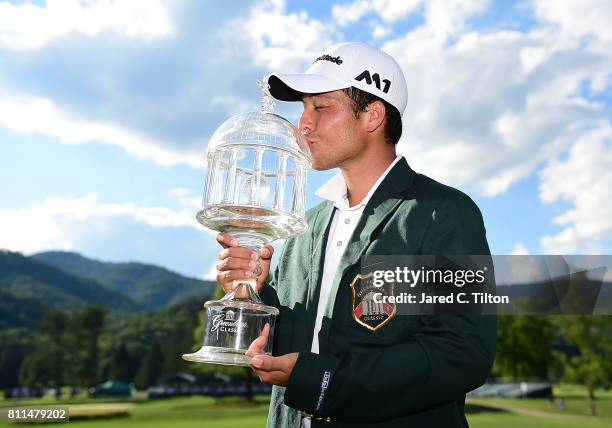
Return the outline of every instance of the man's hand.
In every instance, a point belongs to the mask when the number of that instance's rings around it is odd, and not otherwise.
[[[274,249],[271,245],[265,246],[258,254],[246,248],[239,247],[235,238],[230,233],[221,233],[217,235],[217,240],[224,249],[221,252],[218,257],[220,261],[217,265],[217,282],[221,284],[225,292],[227,292],[232,289],[234,280],[250,278],[257,278],[257,293],[261,289],[268,275],[272,256]]]
[[[292,353],[277,357],[273,357],[264,353],[270,330],[269,324],[266,324],[259,337],[253,341],[246,353],[247,356],[253,357],[251,361],[251,366],[260,379],[263,383],[272,384],[280,386],[285,386],[289,383],[289,379],[298,356],[298,353]]]
[[[263,354],[258,355],[252,358],[251,365],[261,381],[267,384],[272,384],[280,386],[287,386],[289,382],[289,379],[298,357],[298,353],[292,353],[277,357],[273,357],[269,355]]]

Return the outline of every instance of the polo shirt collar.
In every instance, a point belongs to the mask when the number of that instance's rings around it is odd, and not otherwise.
[[[360,210],[364,208],[381,183],[398,161],[402,159],[402,155],[397,155],[393,162],[389,166],[372,187],[363,200],[358,204],[352,207],[349,206],[346,183],[342,172],[338,173],[316,190],[315,195],[327,200],[333,202],[335,207],[342,211],[353,210]]]

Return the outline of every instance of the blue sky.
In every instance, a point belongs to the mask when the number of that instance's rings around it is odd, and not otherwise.
[[[610,254],[612,247],[612,29],[612,4],[598,0],[568,1],[537,0],[501,1],[471,0],[242,1],[219,3],[192,0],[127,2],[62,0],[29,2],[0,0],[0,247],[29,254],[50,249],[70,249],[101,260],[150,262],[193,276],[210,276],[217,250],[213,232],[204,230],[194,219],[203,189],[205,148],[212,133],[230,115],[258,108],[258,90],[255,80],[268,72],[300,72],[332,43],[355,40],[374,44],[394,56],[403,68],[410,91],[399,150],[417,171],[465,191],[476,200],[484,215],[490,245],[494,254]],[[308,207],[319,203],[315,190],[336,171],[309,174]],[[295,122],[301,107],[279,102],[278,110]]]

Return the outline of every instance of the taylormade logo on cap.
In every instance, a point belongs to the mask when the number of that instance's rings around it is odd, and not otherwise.
[[[317,57],[313,63],[317,63],[316,62],[321,60],[325,61],[329,61],[335,63],[339,65],[341,65],[343,61],[341,60],[339,56],[335,57],[333,57],[327,54]]]
[[[272,96],[282,101],[300,101],[303,93],[320,93],[343,89],[352,86],[377,96],[395,107],[403,115],[407,102],[407,90],[405,78],[399,65],[391,56],[379,49],[363,43],[350,42],[335,45],[325,49],[324,53],[316,58],[311,66],[302,74],[272,74],[268,80]]]

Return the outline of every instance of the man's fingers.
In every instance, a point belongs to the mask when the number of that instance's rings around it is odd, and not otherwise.
[[[267,260],[271,259],[274,252],[274,247],[271,245],[266,245],[260,250],[260,254],[261,258]]]
[[[259,292],[268,274],[270,259],[274,250],[272,246],[268,245],[258,253],[250,249],[238,246],[237,240],[230,233],[221,233],[216,236],[217,241],[225,248],[220,253],[218,257],[220,261],[216,266],[217,270],[217,282],[221,284],[225,292],[231,289],[234,280],[253,278],[257,279],[257,286],[255,291]]]
[[[263,353],[265,349],[268,339],[270,328],[269,324],[266,323],[259,337],[255,339],[249,347],[246,353],[247,356],[254,356]]]
[[[284,382],[285,376],[283,372],[277,371],[266,371],[257,369],[253,369],[261,382],[265,384],[286,386],[287,383]]]
[[[281,357],[274,357],[264,354],[260,354],[253,357],[251,361],[252,366],[259,371],[266,371],[266,372],[278,370],[277,366],[276,359]]]
[[[224,289],[226,292],[233,286],[232,282],[235,280],[250,278],[252,277],[252,272],[243,270],[229,270],[227,271],[219,272],[217,275],[217,282],[223,284],[227,284],[227,290],[224,285]]]
[[[222,250],[219,254],[218,259],[222,260],[229,257],[241,258],[246,259],[250,259],[255,261],[259,259],[259,255],[251,250],[243,247],[230,247]]]
[[[277,357],[274,357],[264,354],[255,355],[251,360],[251,366],[261,381],[268,384],[272,384],[282,386],[287,386],[289,382],[290,377],[299,355],[298,353],[292,353]]]
[[[232,247],[234,247],[238,245],[238,243],[234,237],[230,234],[226,232],[222,232],[224,233],[219,233],[216,238],[219,243],[225,248]]]
[[[261,333],[257,340],[260,340],[261,338],[263,345],[264,347],[267,342],[270,330],[270,324],[268,323],[266,323],[263,328]]]
[[[221,260],[216,266],[218,272],[233,270],[253,271],[256,268],[257,262],[251,259],[247,259],[237,258],[232,257],[230,258],[226,258]]]
[[[251,364],[256,374],[263,383],[279,385],[286,385],[289,374],[287,371],[285,362],[283,361],[283,357],[273,357],[265,354],[261,354],[252,358]]]

